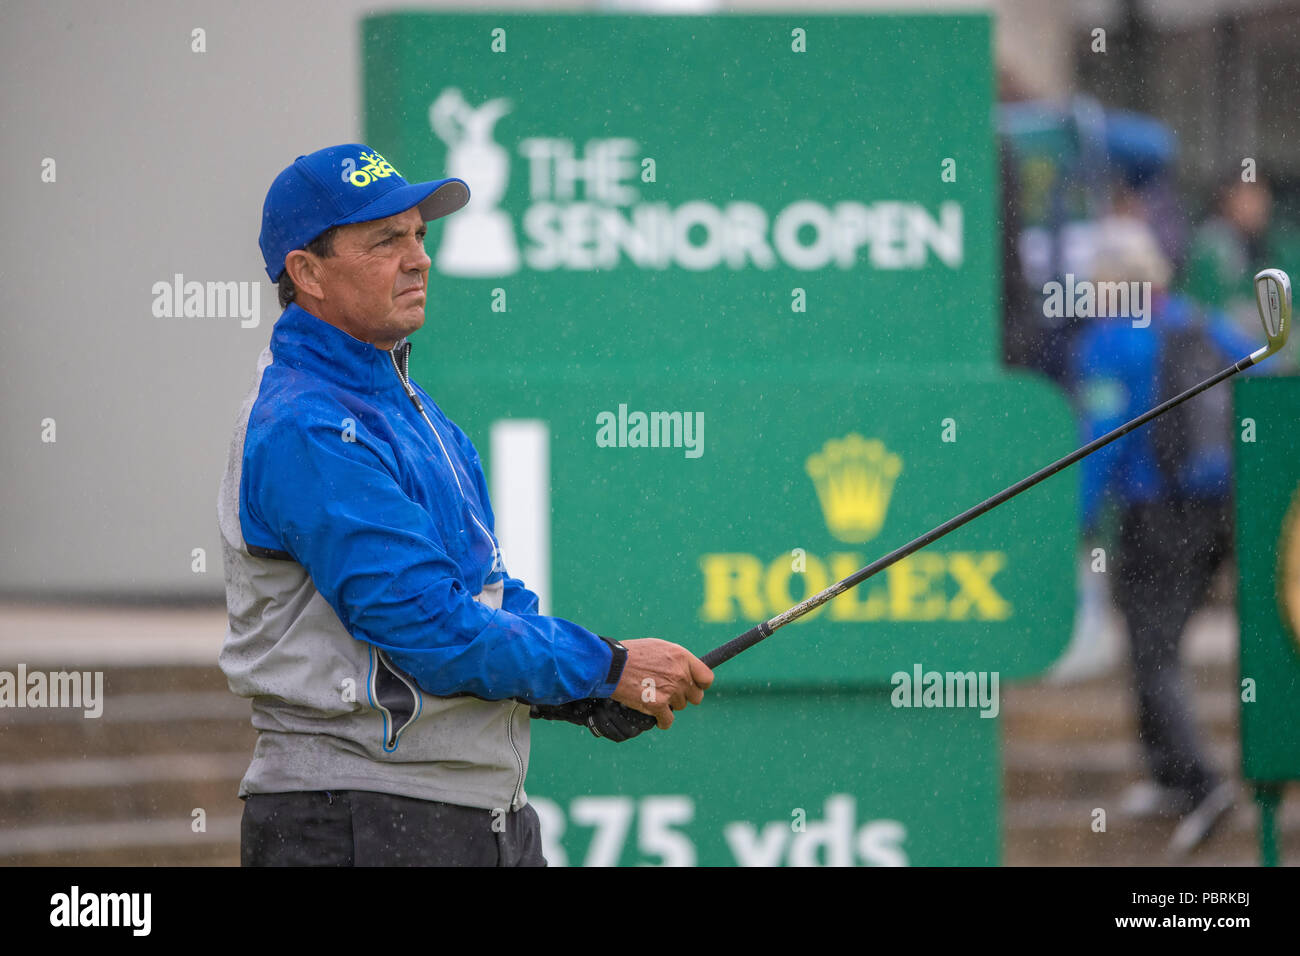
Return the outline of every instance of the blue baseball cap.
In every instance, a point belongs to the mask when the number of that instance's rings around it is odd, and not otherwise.
[[[326,148],[298,158],[275,178],[265,198],[259,243],[271,281],[279,282],[288,252],[303,247],[331,227],[380,219],[417,207],[426,222],[450,214],[467,204],[471,192],[465,182],[455,177],[410,185],[381,154],[362,144],[345,144]]]

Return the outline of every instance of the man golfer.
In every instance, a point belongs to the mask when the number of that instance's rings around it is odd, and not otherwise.
[[[409,376],[410,335],[424,324],[430,259],[422,246],[427,222],[465,206],[470,190],[459,178],[409,185],[383,156],[361,144],[344,144],[300,157],[276,177],[265,199],[260,245],[283,308],[238,419],[218,503],[230,624],[219,662],[234,693],[251,698],[258,743],[238,794],[245,800],[240,849],[243,865],[543,865],[536,814],[525,795],[530,715],[579,722],[598,735],[623,740],[639,731],[625,707],[651,714],[664,729],[687,702],[699,704],[714,675],[681,646],[654,639],[611,641],[565,620],[538,614],[538,598],[505,570],[478,453],[468,438]]]

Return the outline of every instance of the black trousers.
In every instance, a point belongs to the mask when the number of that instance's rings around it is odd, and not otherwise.
[[[1217,568],[1232,555],[1233,519],[1231,499],[1179,501],[1163,500],[1129,506],[1121,512],[1118,549],[1114,562],[1113,594],[1128,626],[1136,696],[1139,737],[1153,779],[1161,785],[1180,789],[1199,799],[1216,786],[1218,779],[1203,753],[1179,659],[1180,640],[1190,618],[1202,604]]]
[[[491,811],[383,793],[354,790],[257,794],[247,796],[241,823],[241,866],[546,866],[541,850],[539,819],[531,805],[516,812]]]

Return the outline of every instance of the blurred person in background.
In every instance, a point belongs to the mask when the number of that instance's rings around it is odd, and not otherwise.
[[[1208,308],[1225,313],[1242,333],[1255,339],[1260,328],[1252,278],[1265,265],[1284,263],[1288,257],[1280,252],[1281,232],[1272,218],[1273,197],[1270,183],[1261,177],[1254,182],[1242,182],[1241,171],[1233,169],[1217,184],[1210,216],[1195,230],[1180,277],[1179,286],[1186,296]],[[1268,368],[1272,375],[1296,370],[1294,355],[1284,353]]]
[[[1203,842],[1234,803],[1236,789],[1209,764],[1191,709],[1179,657],[1182,634],[1194,612],[1202,605],[1217,569],[1231,556],[1232,532],[1230,392],[1216,387],[1094,453],[1082,462],[1082,498],[1084,535],[1097,535],[1103,503],[1111,500],[1119,515],[1111,559],[1112,593],[1128,627],[1140,742],[1151,779],[1124,793],[1120,812],[1136,818],[1166,817],[1180,819],[1169,844],[1170,853],[1181,856]],[[1115,214],[1098,222],[1093,281],[1149,283],[1146,315],[1138,319],[1130,301],[1129,314],[1090,318],[1072,348],[1068,379],[1079,406],[1084,441],[1091,441],[1259,347],[1258,336],[1245,337],[1225,316],[1168,292],[1171,268],[1137,203],[1124,201]]]

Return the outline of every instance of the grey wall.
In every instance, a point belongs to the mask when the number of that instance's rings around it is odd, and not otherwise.
[[[361,137],[358,18],[379,6],[356,1],[80,3],[8,0],[0,8],[0,85],[4,228],[0,241],[0,313],[5,339],[0,354],[0,592],[43,595],[220,598],[223,592],[214,502],[234,417],[279,310],[256,244],[264,193],[274,175],[300,153]],[[261,325],[243,329],[238,318],[154,318],[152,285],[177,273],[192,281],[260,281]],[[557,9],[599,5],[495,2],[491,9]],[[207,53],[190,52],[191,30],[206,29]],[[206,574],[190,570],[194,548],[206,550]],[[42,161],[55,159],[57,181],[41,182]],[[42,442],[42,419],[55,420],[56,442]],[[771,3],[735,4],[773,13]],[[948,6],[979,6],[977,0],[957,0]],[[1024,10],[1024,0],[995,5]]]
[[[9,2],[0,9],[6,226],[0,244],[5,345],[0,363],[3,393],[0,445],[4,450],[0,513],[6,546],[0,554],[0,585],[7,591],[220,594],[223,589],[214,502],[234,416],[278,309],[256,245],[262,198],[276,172],[302,152],[359,135],[357,3],[116,4]],[[189,280],[261,280],[262,319],[257,328],[242,328],[239,319],[154,318],[151,286],[180,272]],[[193,548],[207,549],[207,574],[190,571]],[[207,53],[190,52],[191,29],[207,31]],[[57,182],[40,181],[45,157],[56,160]],[[56,442],[42,443],[41,421],[56,420]]]

